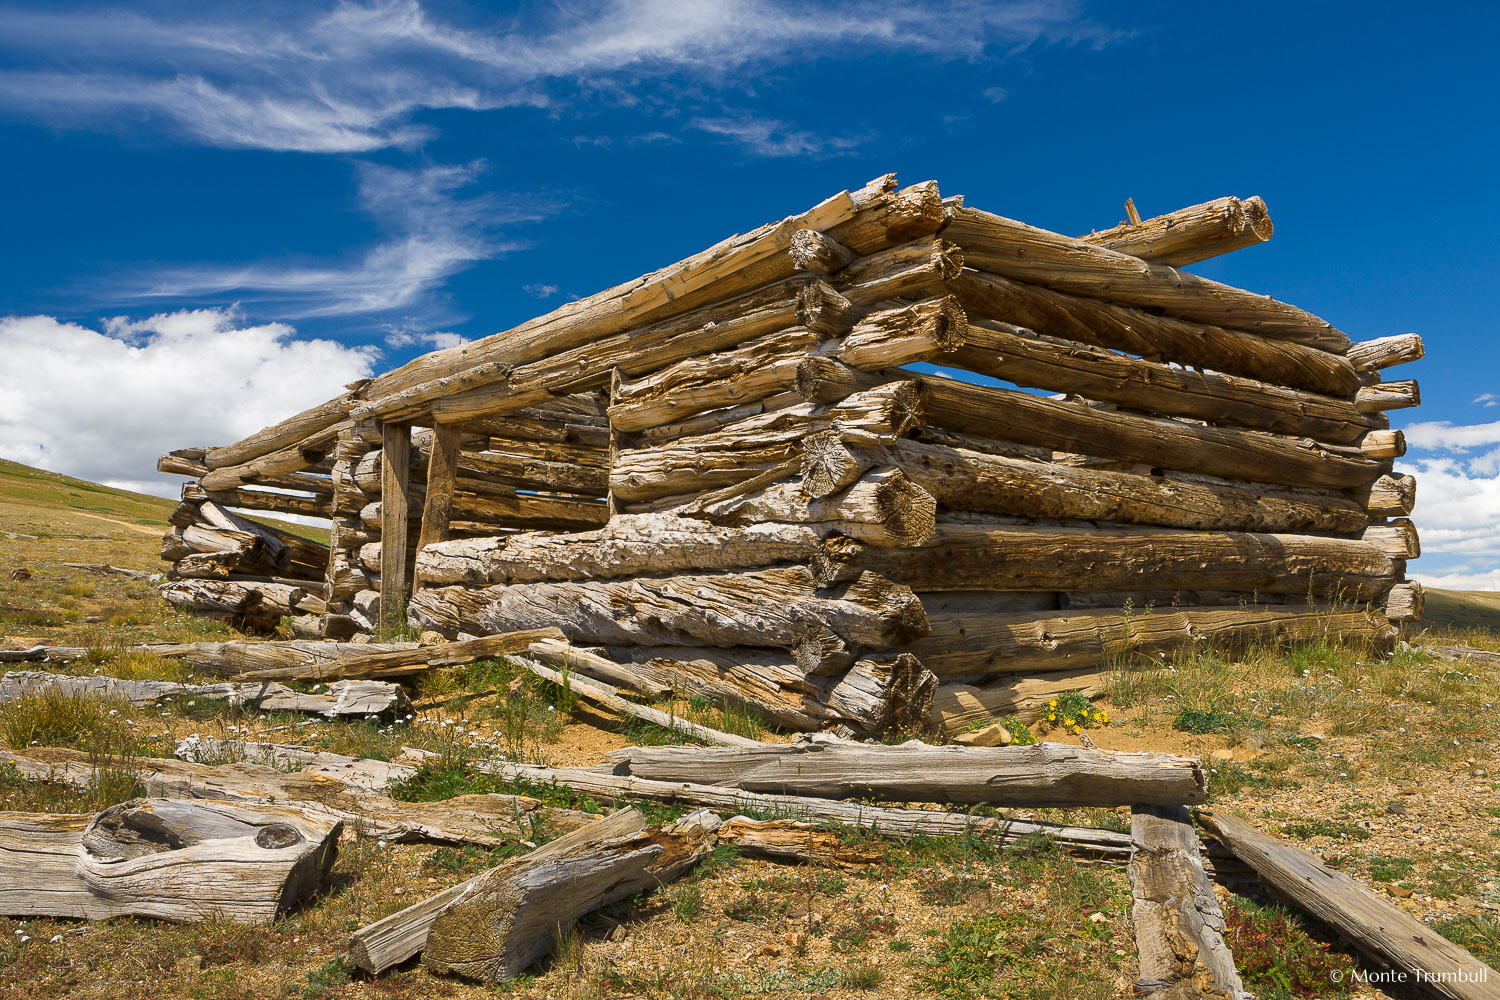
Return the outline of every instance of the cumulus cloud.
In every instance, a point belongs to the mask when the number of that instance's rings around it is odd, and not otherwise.
[[[1455,425],[1445,421],[1413,424],[1404,430],[1412,453],[1398,466],[1398,470],[1418,477],[1417,503],[1412,515],[1420,530],[1423,558],[1410,567],[1410,574],[1428,585],[1451,589],[1500,589],[1500,447],[1480,448],[1500,444],[1500,422],[1474,425]]]
[[[44,315],[0,317],[0,355],[6,359],[6,375],[0,395],[0,457],[107,484],[172,496],[180,479],[155,474],[156,457],[182,446],[227,444],[339,393],[345,383],[370,375],[376,352],[331,341],[299,339],[292,327],[278,323],[247,325],[234,310],[191,310],[157,315],[140,321],[113,320],[97,330]]]
[[[218,146],[330,153],[418,146],[433,133],[412,118],[422,110],[557,106],[595,95],[630,104],[640,91],[676,75],[724,88],[747,70],[798,58],[853,51],[919,53],[934,58],[977,58],[993,45],[1011,51],[1044,40],[1102,45],[1120,35],[1088,20],[1077,2],[946,0],[815,4],[778,0],[618,0],[597,5],[558,5],[459,26],[433,17],[415,0],[373,0],[277,9],[265,4],[215,12],[212,18],[169,20],[118,10],[0,11],[0,46],[20,55],[18,68],[0,72],[0,104],[53,124],[133,129],[141,118],[157,121],[193,140]],[[747,149],[786,156],[786,143],[758,141],[750,132]]]
[[[178,267],[131,280],[142,286],[132,290],[120,289],[121,294],[142,298],[185,299],[232,293],[240,300],[266,303],[288,318],[386,312],[411,306],[455,273],[475,263],[527,245],[523,242],[498,236],[499,227],[537,221],[551,210],[542,200],[503,202],[493,194],[464,198],[457,194],[476,180],[485,165],[477,162],[465,165],[432,165],[410,171],[367,163],[357,164],[359,205],[385,230],[385,237],[356,260],[340,262],[254,263],[228,267]]]
[[[1448,421],[1433,421],[1410,424],[1404,431],[1408,445],[1413,448],[1428,450],[1446,450],[1465,451],[1471,448],[1500,443],[1500,421],[1473,425],[1454,425]]]

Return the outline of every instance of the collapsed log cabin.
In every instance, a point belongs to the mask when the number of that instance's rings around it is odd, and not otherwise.
[[[945,199],[932,181],[899,188],[890,174],[673,265],[483,339],[423,356],[240,442],[168,454],[158,468],[190,477],[162,554],[175,567],[162,595],[177,605],[258,625],[290,617],[299,634],[340,638],[409,623],[454,638],[553,626],[649,685],[747,706],[786,728],[879,730],[921,719],[958,725],[983,714],[1030,713],[1059,691],[1092,689],[1108,667],[1209,643],[1238,647],[1327,637],[1382,646],[1421,613],[1422,591],[1404,572],[1420,549],[1410,520],[1416,484],[1392,469],[1405,444],[1385,412],[1419,403],[1416,382],[1388,380],[1384,370],[1423,356],[1415,333],[1358,342],[1301,308],[1177,269],[1269,238],[1272,226],[1263,202],[1228,198],[1075,239]],[[247,515],[256,511],[326,517],[332,541],[321,547]]]

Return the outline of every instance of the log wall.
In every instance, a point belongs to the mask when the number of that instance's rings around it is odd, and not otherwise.
[[[1404,572],[1420,549],[1410,520],[1416,484],[1391,468],[1405,447],[1385,412],[1418,403],[1417,384],[1384,373],[1423,354],[1414,333],[1356,343],[1326,320],[1286,303],[1177,270],[1177,266],[1266,241],[1273,230],[1263,201],[1226,199],[1074,240],[944,199],[932,181],[900,189],[889,176],[653,274],[480,341],[424,357],[229,447],[174,451],[158,467],[195,478],[163,549],[182,585],[208,589],[197,606],[264,622],[270,586],[320,582],[326,635],[375,629],[383,573],[399,573],[411,623],[452,637],[552,625],[666,685],[752,706],[788,727],[886,728],[895,720],[969,718],[979,705],[1025,713],[1036,693],[1096,686],[1102,669],[1208,642],[1241,645],[1331,636],[1381,646],[1421,612],[1421,590]],[[216,513],[230,506],[331,518],[333,542],[324,557]],[[394,469],[381,447],[382,427],[417,426],[406,461],[405,538],[380,544],[403,520],[384,495]]]

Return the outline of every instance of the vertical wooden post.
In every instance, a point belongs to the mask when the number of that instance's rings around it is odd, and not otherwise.
[[[620,512],[613,488],[613,473],[619,456],[621,440],[621,433],[611,418],[609,427],[606,505],[606,519],[611,520]],[[605,407],[606,414],[615,403],[619,389],[624,379],[619,369],[615,368],[611,370],[610,384]]]
[[[445,540],[449,537],[449,530],[460,450],[461,432],[459,427],[436,424],[429,459],[425,501],[418,544],[419,550],[430,543]]]
[[[379,626],[388,636],[404,626],[408,595],[407,560],[409,517],[409,473],[411,438],[410,424],[382,424],[381,567],[381,598],[379,608]]]

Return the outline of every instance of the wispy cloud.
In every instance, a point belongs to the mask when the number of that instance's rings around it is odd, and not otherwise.
[[[1500,406],[1500,397],[1493,393],[1483,393],[1475,398],[1472,402],[1488,407]]]
[[[548,298],[557,294],[559,290],[558,286],[550,284],[533,283],[522,286],[524,291],[536,298],[541,299]]]
[[[360,207],[378,222],[386,236],[357,260],[340,262],[256,263],[227,267],[169,269],[141,280],[139,288],[121,291],[142,298],[182,299],[229,293],[275,305],[281,316],[298,317],[387,312],[408,307],[459,270],[527,244],[498,236],[499,227],[542,219],[551,208],[545,203],[507,205],[491,194],[461,199],[456,194],[475,180],[484,164],[476,163],[463,166],[431,166],[410,171],[370,164],[358,164]]]
[[[594,95],[629,104],[641,88],[674,76],[722,88],[748,68],[860,51],[915,53],[938,59],[974,59],[993,46],[1010,51],[1046,40],[1100,45],[1120,35],[1086,19],[1076,2],[952,0],[810,4],[769,0],[619,0],[601,5],[568,5],[462,26],[431,17],[415,0],[340,2],[330,9],[252,7],[212,17],[174,21],[122,11],[74,10],[40,13],[0,10],[0,47],[18,55],[17,67],[0,72],[0,106],[59,125],[137,129],[140,119],[156,120],[196,142],[220,146],[344,153],[420,145],[433,133],[413,117],[423,110],[556,107]],[[746,126],[720,133],[743,139],[749,150],[777,157],[809,145],[805,135],[778,127],[779,137]]]
[[[728,118],[696,118],[691,121],[692,128],[729,138],[753,154],[769,157],[834,155],[850,151],[868,139],[870,135],[825,137],[811,131],[799,130],[784,121],[742,115]]]

